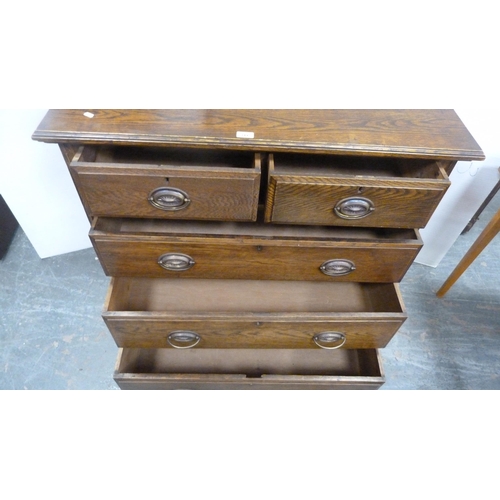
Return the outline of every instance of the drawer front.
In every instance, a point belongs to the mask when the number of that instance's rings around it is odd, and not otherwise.
[[[256,220],[260,180],[260,154],[254,154],[252,163],[246,168],[219,166],[210,163],[204,166],[176,165],[131,164],[84,161],[85,149],[83,148],[75,156],[70,166],[75,183],[88,213],[93,216],[207,220]]]
[[[335,350],[340,348],[351,349],[384,347],[405,321],[406,316],[397,285],[391,284],[377,284],[300,282],[232,280],[151,280],[139,278],[113,278],[103,317],[118,347],[133,347],[192,349],[215,348],[238,348],[277,349],[282,348]]]
[[[322,169],[315,175],[311,175],[306,168],[280,170],[274,167],[272,154],[270,157],[270,180],[266,210],[266,218],[267,222],[345,226],[371,227],[424,228],[450,184],[445,171],[437,162],[426,170],[428,178],[398,177],[377,177],[377,170],[372,171],[373,175],[361,175],[357,176],[332,174],[326,169]]]
[[[281,350],[265,351],[248,349],[232,351],[212,349],[193,351],[174,351],[166,349],[120,349],[113,378],[122,389],[265,389],[377,389],[386,381],[379,355],[376,350],[347,350],[331,352],[323,352],[306,350]]]
[[[287,319],[269,318],[247,314],[246,320],[226,320],[213,315],[208,315],[201,319],[182,319],[163,317],[128,317],[120,319],[116,317],[105,317],[106,323],[118,347],[139,348],[166,348],[195,349],[217,348],[224,349],[246,348],[263,349],[319,349],[332,350],[338,348],[353,349],[384,348],[401,326],[405,319],[381,318],[360,320],[338,319],[325,319],[320,317]]]
[[[202,228],[190,223],[177,224],[158,222],[154,224],[122,220],[97,220],[90,235],[106,274],[110,276],[138,276],[166,278],[262,279],[277,280],[351,281],[370,282],[399,282],[420,250],[422,242],[417,232],[413,230],[395,231],[374,231],[353,229],[340,231],[324,228],[317,231],[309,228],[293,227],[294,231],[286,231],[289,237],[272,236],[272,231],[277,226],[251,229],[246,234],[239,225],[236,229],[231,226],[226,234],[196,235],[198,231],[208,232],[209,227]],[[215,230],[223,231],[227,227],[217,225]],[[176,230],[191,234],[178,234]],[[160,234],[159,230],[172,232]]]
[[[209,244],[171,241],[158,242],[140,241],[112,241],[95,237],[93,241],[106,274],[110,276],[142,276],[149,277],[235,279],[342,281],[381,282],[399,282],[417,255],[418,249],[379,246],[375,248],[351,248],[347,245],[331,246],[331,248],[315,248],[304,245],[298,246],[275,246],[268,244],[257,244],[251,241],[236,243]]]

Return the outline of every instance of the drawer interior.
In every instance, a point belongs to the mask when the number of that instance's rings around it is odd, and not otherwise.
[[[255,154],[251,152],[202,149],[174,148],[146,147],[120,146],[85,146],[76,160],[79,162],[109,165],[139,165],[169,167],[179,167],[232,168],[255,168]]]
[[[182,235],[212,237],[229,236],[233,237],[242,236],[271,240],[298,239],[302,241],[309,240],[329,242],[336,241],[372,241],[398,243],[421,243],[420,237],[416,230],[412,229],[340,227],[311,226],[273,225],[262,223],[243,223],[209,221],[201,223],[194,221],[148,219],[98,218],[95,222],[93,229],[95,231],[118,236],[129,236],[133,235],[150,236],[169,236]]]
[[[271,159],[274,163],[274,173],[284,175],[324,176],[345,177],[361,177],[423,179],[432,179],[447,180],[446,172],[436,160],[417,159],[352,156],[318,155],[284,154],[274,154]]]
[[[381,377],[383,375],[377,351],[373,349],[354,350],[348,349],[331,351],[300,349],[280,349],[264,350],[242,349],[201,349],[184,350],[127,348],[121,350],[115,373],[138,374],[240,374],[249,377],[260,377],[264,375],[284,375],[351,376],[355,377],[364,376]]]
[[[265,281],[249,280],[193,279],[189,280],[175,279],[130,278],[113,278],[107,312],[116,311],[215,313],[328,313],[402,313],[403,307],[399,295],[397,285],[381,283],[367,283],[345,282],[339,283],[304,281]]]

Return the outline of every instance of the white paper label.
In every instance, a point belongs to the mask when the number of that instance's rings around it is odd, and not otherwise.
[[[254,138],[254,134],[253,132],[243,131],[237,131],[236,133],[236,137],[239,138],[245,138],[252,139]]]

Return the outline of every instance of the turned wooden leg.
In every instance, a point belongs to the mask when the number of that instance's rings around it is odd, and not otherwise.
[[[444,296],[445,294],[463,273],[500,230],[500,210],[499,210],[482,232],[462,259],[436,294],[440,298]]]

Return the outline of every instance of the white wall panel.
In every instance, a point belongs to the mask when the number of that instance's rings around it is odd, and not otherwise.
[[[456,112],[485,153],[486,160],[482,162],[458,162],[450,177],[452,184],[426,227],[420,231],[425,245],[415,261],[436,268],[444,257],[500,178],[498,169],[500,165],[500,109],[457,109]]]
[[[79,198],[59,149],[57,145],[35,142],[30,137],[48,110],[22,110],[0,110],[0,192],[39,256],[44,258],[87,248],[91,246],[88,236],[89,222],[81,205]]]

